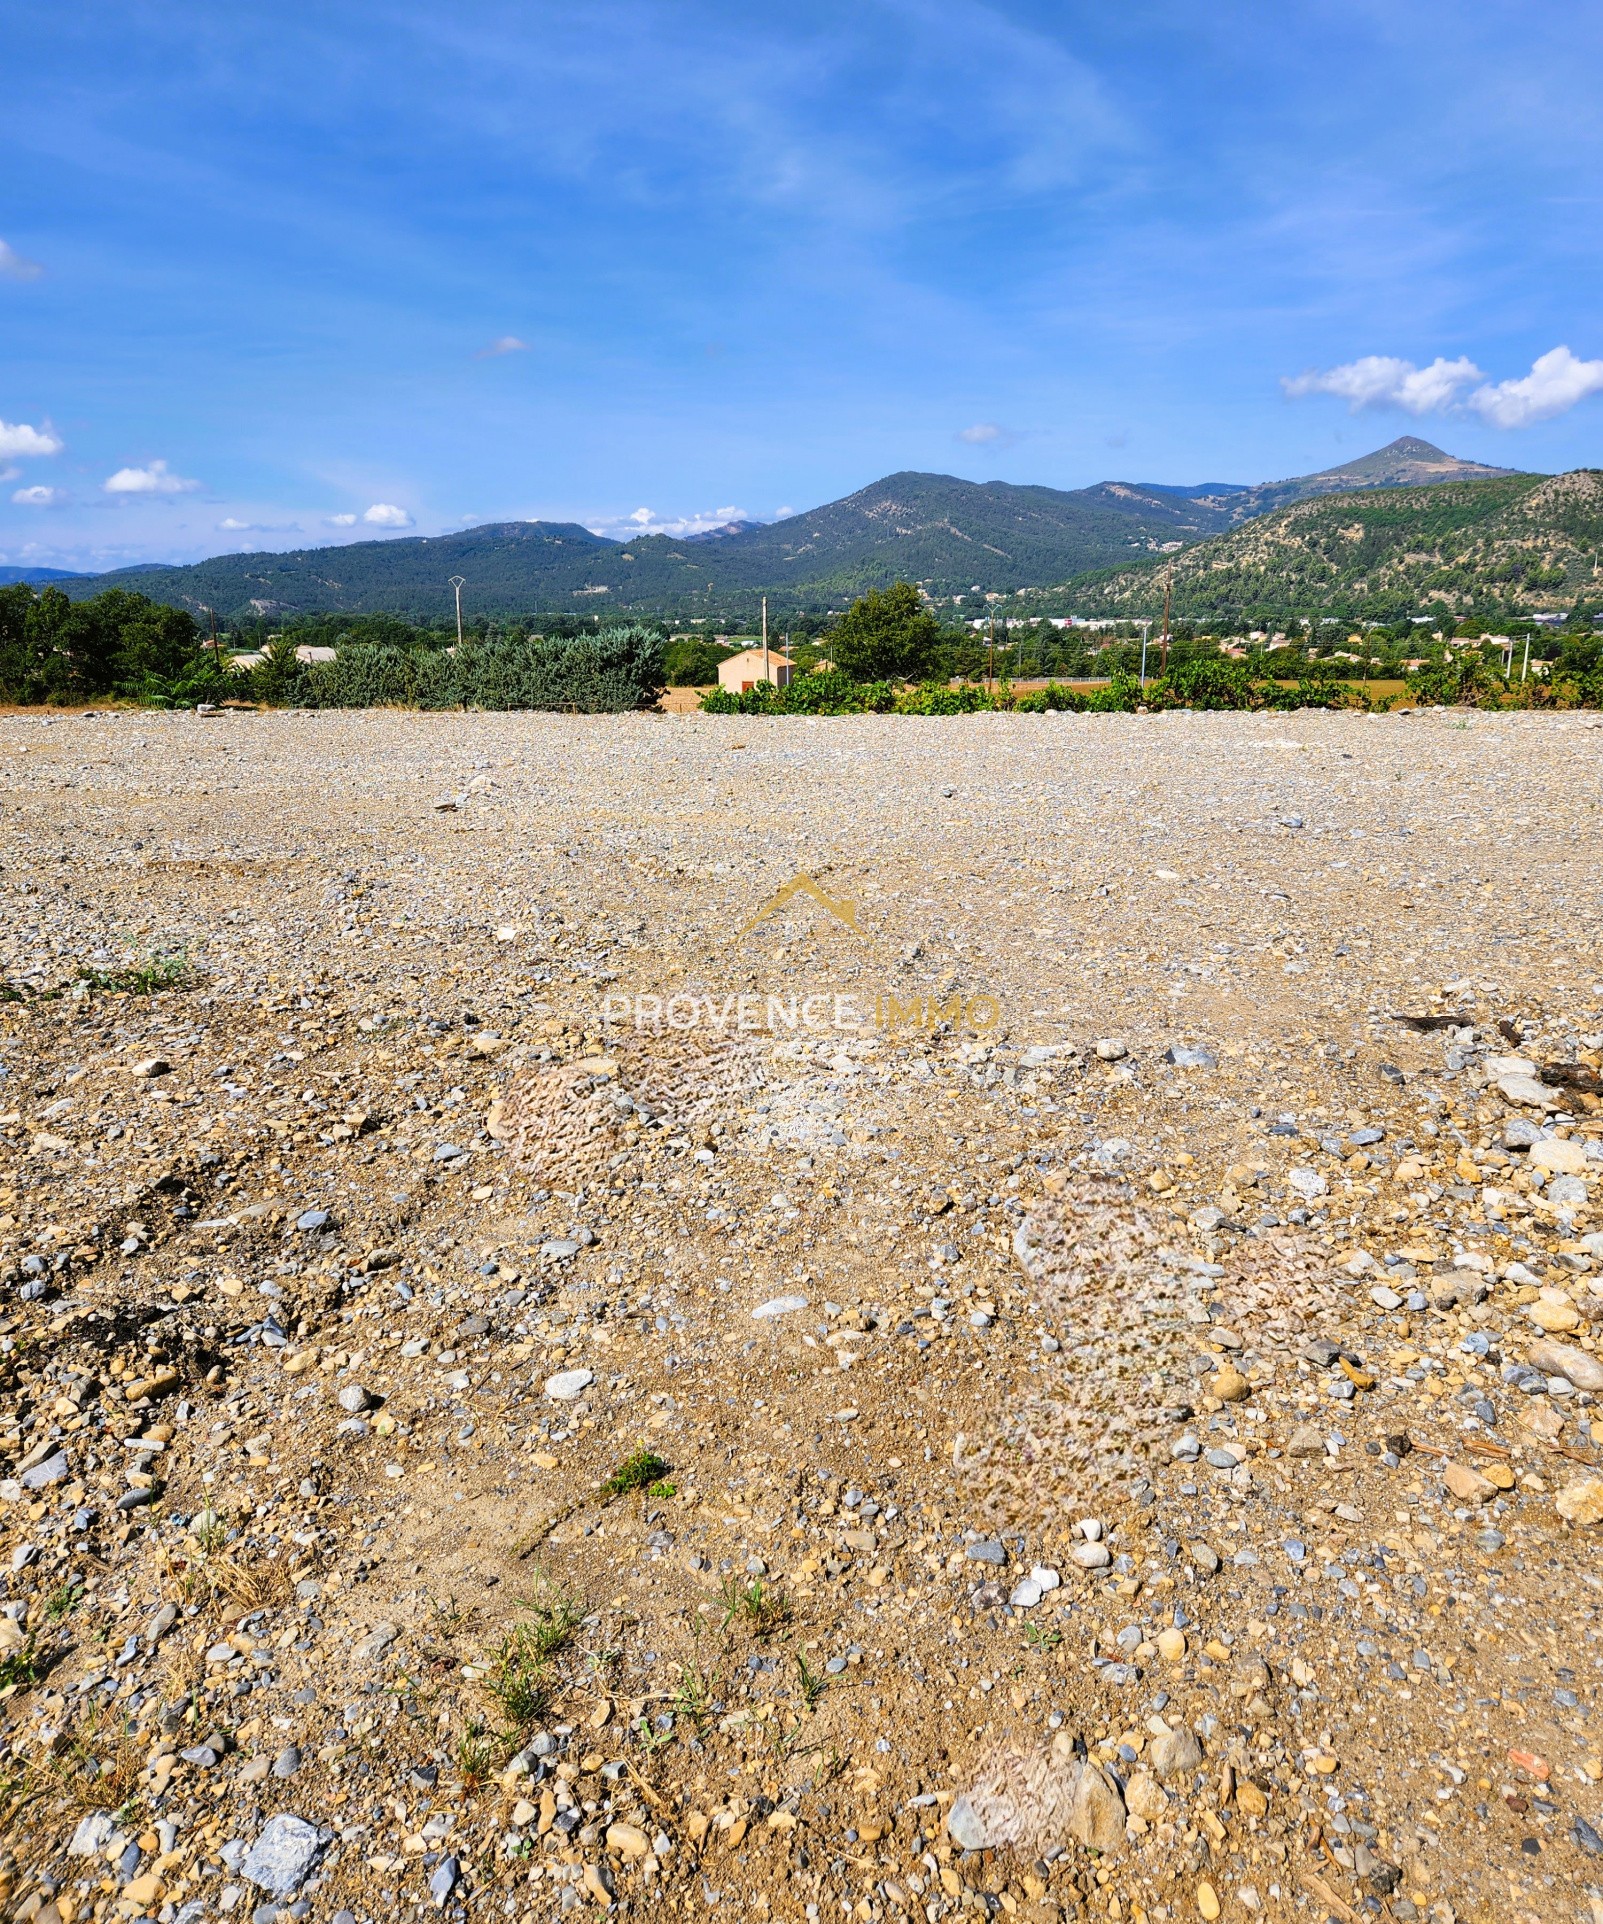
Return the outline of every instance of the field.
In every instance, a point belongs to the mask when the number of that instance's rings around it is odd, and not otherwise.
[[[839,1918],[1576,1920],[1603,1915],[1603,1415],[1603,973],[1597,719],[1519,714],[762,719],[238,712],[0,717],[0,1619],[0,1896],[30,1924],[314,1916]]]

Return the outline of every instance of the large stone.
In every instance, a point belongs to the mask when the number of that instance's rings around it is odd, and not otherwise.
[[[947,1815],[946,1829],[953,1843],[961,1850],[978,1850],[994,1848],[1009,1840],[1003,1836],[994,1834],[996,1828],[975,1806],[967,1795],[960,1795],[953,1803]]]
[[[799,1294],[790,1294],[768,1300],[753,1308],[751,1312],[753,1319],[764,1320],[780,1317],[807,1308],[809,1299]]]
[[[1587,1159],[1584,1146],[1576,1140],[1550,1137],[1539,1140],[1529,1151],[1528,1160],[1530,1167],[1543,1169],[1554,1175],[1582,1175],[1587,1168]]]
[[[1594,1475],[1585,1477],[1565,1486],[1556,1494],[1555,1503],[1559,1515],[1569,1522],[1583,1527],[1603,1523],[1603,1477]]]
[[[1081,1768],[1070,1805],[1070,1833],[1077,1841],[1106,1855],[1117,1853],[1126,1841],[1127,1810],[1122,1795],[1112,1779],[1094,1762],[1086,1761]]]
[[[1557,1105],[1557,1098],[1554,1093],[1530,1076],[1523,1074],[1509,1074],[1498,1077],[1496,1086],[1507,1102],[1545,1109]]]
[[[276,1896],[291,1897],[312,1872],[325,1847],[317,1827],[291,1813],[281,1813],[270,1819],[251,1847],[240,1866],[240,1875]]]
[[[58,1451],[21,1472],[19,1479],[24,1489],[31,1491],[40,1490],[63,1480],[68,1476],[70,1468],[68,1457],[62,1452]]]
[[[1443,1467],[1443,1477],[1449,1491],[1459,1502],[1480,1506],[1496,1496],[1496,1486],[1472,1467],[1449,1461]]]
[[[1528,1352],[1529,1364],[1548,1376],[1562,1376],[1578,1389],[1594,1393],[1603,1393],[1603,1364],[1582,1349],[1547,1339],[1542,1339],[1532,1344]]]
[[[1131,1778],[1126,1790],[1125,1798],[1128,1811],[1150,1824],[1160,1821],[1167,1813],[1171,1798],[1149,1771],[1143,1768],[1137,1770]]]
[[[1201,1747],[1194,1733],[1183,1725],[1153,1738],[1149,1753],[1151,1767],[1158,1777],[1165,1780],[1187,1774],[1201,1766],[1203,1759]]]
[[[1532,1321],[1546,1333],[1553,1334],[1569,1332],[1579,1327],[1582,1319],[1576,1306],[1562,1291],[1544,1289],[1536,1302],[1529,1305],[1527,1313]]]
[[[1429,1294],[1433,1306],[1439,1310],[1475,1305],[1484,1301],[1490,1292],[1487,1279],[1476,1270],[1456,1269],[1432,1278]]]
[[[76,1827],[68,1847],[68,1855],[76,1857],[97,1857],[110,1840],[116,1829],[116,1821],[112,1812],[98,1811],[84,1816]]]
[[[376,1662],[386,1654],[398,1635],[397,1626],[388,1622],[379,1622],[355,1647],[355,1655],[364,1661]]]
[[[559,1372],[548,1379],[544,1386],[544,1394],[553,1400],[570,1401],[580,1396],[594,1381],[594,1373],[587,1369],[577,1368]]]
[[[1231,1403],[1245,1400],[1251,1393],[1251,1382],[1231,1363],[1226,1361],[1208,1384],[1209,1393],[1223,1402]]]

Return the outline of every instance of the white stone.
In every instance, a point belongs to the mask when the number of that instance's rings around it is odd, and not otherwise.
[[[809,1300],[798,1293],[774,1298],[755,1306],[751,1312],[753,1319],[764,1320],[779,1317],[806,1308]]]
[[[583,1367],[557,1372],[545,1382],[544,1392],[548,1398],[560,1401],[570,1401],[580,1396],[595,1380],[593,1372]]]

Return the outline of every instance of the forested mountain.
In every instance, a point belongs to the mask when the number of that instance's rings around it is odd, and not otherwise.
[[[1175,616],[1213,620],[1256,609],[1343,612],[1382,619],[1408,613],[1569,609],[1576,600],[1603,596],[1603,471],[1581,470],[1556,476],[1504,473],[1488,479],[1310,497],[1189,548],[1169,561],[1068,583],[1076,610],[1094,615],[1155,616],[1162,611],[1165,580],[1171,581]]]
[[[836,608],[869,588],[911,579],[941,597],[1041,585],[1143,557],[1177,552],[1299,495],[1321,495],[1336,487],[1380,489],[1498,472],[1461,462],[1409,437],[1342,469],[1256,487],[1214,484],[1198,489],[1112,482],[1072,491],[911,472],[895,474],[840,500],[772,524],[730,524],[708,537],[608,539],[570,522],[494,523],[446,536],[387,539],[272,554],[233,554],[182,567],[131,568],[61,583],[75,598],[115,585],[225,620],[316,612],[387,612],[440,620],[454,606],[448,577],[465,576],[464,610],[473,614],[522,614],[550,611],[748,615],[764,592],[789,610]]]

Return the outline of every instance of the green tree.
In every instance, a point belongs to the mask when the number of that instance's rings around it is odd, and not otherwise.
[[[944,642],[938,620],[923,606],[915,586],[900,581],[885,591],[872,590],[856,601],[841,616],[827,643],[836,668],[856,681],[921,681],[934,670]]]
[[[667,685],[671,687],[689,687],[706,686],[716,682],[719,664],[732,652],[700,637],[681,637],[669,643],[664,652],[664,669]]]

